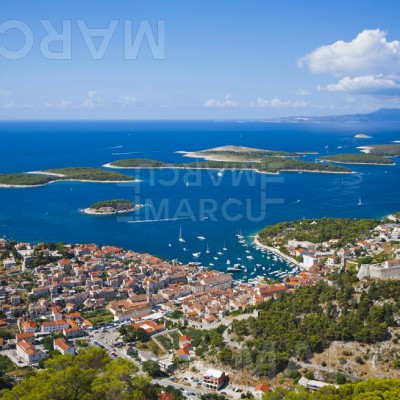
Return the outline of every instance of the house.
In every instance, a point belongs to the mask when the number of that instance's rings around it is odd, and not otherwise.
[[[46,356],[44,352],[41,351],[36,349],[35,346],[30,343],[26,341],[22,341],[18,343],[17,343],[16,347],[17,353],[17,357],[22,359],[26,364],[36,363]]]
[[[307,253],[303,253],[303,264],[306,269],[308,269],[312,267],[318,263],[318,258],[313,255],[314,254]]]
[[[228,274],[219,274],[219,275],[205,278],[200,282],[205,286],[210,289],[226,289],[232,287],[233,280],[232,275],[227,273]]]
[[[303,377],[298,381],[298,384],[310,390],[315,390],[313,391],[319,390],[323,387],[331,385],[330,384],[325,382],[313,380],[305,379],[307,378]],[[332,385],[337,387],[339,387],[336,385]]]
[[[179,347],[182,348],[187,348],[189,344],[190,349],[192,347],[191,342],[192,337],[188,335],[184,335],[179,337]]]
[[[34,332],[27,332],[25,333],[20,333],[16,335],[16,342],[18,343],[22,341],[25,341],[33,344],[35,341],[35,336]]]
[[[27,333],[28,332],[35,332],[36,330],[36,324],[32,321],[28,320],[26,321],[22,321],[24,322],[20,323],[20,328],[23,332]]]
[[[160,395],[160,400],[175,400],[175,396],[172,394],[164,392],[161,392]]]
[[[142,321],[135,323],[130,326],[132,326],[134,330],[142,329],[146,332],[148,336],[151,336],[164,330],[165,330],[165,325],[161,324],[157,324],[153,321],[150,320],[146,321]]]
[[[180,360],[185,361],[190,361],[190,353],[188,349],[184,348],[181,348],[177,350],[177,356],[178,356]]]
[[[210,388],[214,390],[218,390],[222,388],[224,385],[227,379],[227,377],[224,372],[214,369],[208,369],[204,375],[203,377],[204,385],[205,387]]]
[[[75,349],[66,342],[64,338],[56,338],[58,339],[54,339],[54,350],[59,350],[62,355],[69,354],[75,355]]]
[[[253,391],[253,395],[256,400],[262,400],[263,396],[270,391],[270,387],[268,385],[264,384],[258,384]]]
[[[43,323],[41,327],[41,331],[44,333],[53,332],[60,332],[69,327],[69,325],[65,320],[59,319],[59,320],[44,322]]]
[[[61,309],[58,307],[52,307],[52,316],[54,321],[61,319],[62,319],[63,315]]]

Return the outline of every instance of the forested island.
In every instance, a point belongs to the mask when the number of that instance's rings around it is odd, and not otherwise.
[[[128,200],[118,199],[113,200],[107,200],[98,202],[93,204],[89,207],[82,210],[85,214],[98,215],[111,215],[125,213],[129,213],[137,210],[141,208],[142,206],[134,203]]]
[[[105,167],[126,169],[155,168],[173,168],[196,169],[212,169],[243,170],[254,170],[261,173],[277,173],[287,171],[309,172],[332,173],[353,173],[350,169],[340,166],[322,163],[303,161],[291,158],[275,157],[269,157],[256,161],[207,161],[179,163],[169,163],[150,159],[136,158],[126,159],[115,161],[105,165]]]
[[[354,154],[335,154],[323,156],[319,157],[319,160],[335,162],[335,163],[356,164],[360,164],[383,165],[396,165],[392,160],[382,156],[368,153],[356,153]]]
[[[380,221],[373,219],[328,218],[320,219],[307,219],[291,222],[283,222],[272,226],[268,226],[258,233],[258,237],[261,243],[267,245],[271,245],[273,240],[279,240],[284,243],[290,240],[295,239],[301,241],[308,241],[314,243],[319,243],[333,239],[338,239],[337,246],[348,243],[353,243],[357,240],[363,238],[369,234],[370,230],[378,225]]]
[[[120,173],[98,168],[84,167],[73,167],[69,168],[58,168],[41,171],[37,171],[26,173],[0,174],[0,187],[31,187],[40,186],[59,181],[71,181],[94,182],[110,183],[125,182],[132,182],[136,180],[134,178]]]

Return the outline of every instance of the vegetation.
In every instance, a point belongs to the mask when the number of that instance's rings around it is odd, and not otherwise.
[[[239,146],[235,146],[232,145],[228,146],[224,146],[216,148],[196,152],[193,154],[200,157],[212,155],[216,155],[220,156],[222,155],[235,157],[241,156],[249,158],[261,158],[271,156],[292,157],[296,157],[301,156],[305,153],[290,152],[278,151],[261,149]]]
[[[284,389],[280,388],[263,396],[263,400],[395,400],[400,398],[400,381],[396,379],[389,379],[385,380],[381,379],[373,379],[368,381],[351,384],[346,384],[338,388],[333,386],[323,387],[320,391],[313,393],[309,393],[304,389],[300,389],[296,392],[290,392]]]
[[[382,156],[389,156],[387,157],[394,156],[399,156],[400,154],[400,144],[385,144],[383,145],[372,145],[367,147],[370,149],[370,154],[372,154]]]
[[[281,171],[299,171],[322,172],[349,173],[352,171],[347,168],[336,165],[302,161],[295,159],[279,157],[269,157],[254,161],[207,161],[197,162],[175,163],[169,163],[148,159],[126,159],[117,161],[110,163],[110,167],[137,168],[176,168],[199,169],[223,169],[238,170],[253,169],[259,172],[277,173]]]
[[[264,228],[259,234],[259,238],[261,242],[268,245],[272,244],[273,239],[278,239],[285,243],[289,240],[294,239],[301,241],[309,241],[313,243],[319,243],[333,239],[338,239],[337,247],[348,243],[352,243],[367,236],[373,228],[379,224],[379,221],[372,219],[356,219],[334,218],[323,218],[321,219],[308,219],[292,222],[284,222]]]
[[[120,173],[97,168],[83,167],[72,167],[70,168],[64,168],[50,169],[42,172],[46,173],[57,174],[62,175],[61,179],[78,180],[99,181],[103,182],[112,181],[134,181],[134,178]]]
[[[386,281],[370,282],[360,294],[356,293],[357,277],[350,273],[336,275],[336,286],[330,286],[322,282],[312,286],[302,287],[293,292],[282,295],[277,299],[266,302],[259,306],[260,313],[258,318],[251,317],[246,320],[234,320],[231,328],[234,340],[242,345],[241,350],[225,347],[219,330],[203,333],[199,345],[200,350],[206,344],[204,350],[209,354],[215,356],[222,362],[236,369],[245,369],[254,375],[272,377],[288,368],[291,360],[307,360],[316,352],[322,352],[328,347],[331,341],[352,341],[371,344],[390,339],[388,328],[395,326],[400,307],[400,285],[396,282]]]
[[[11,391],[5,390],[2,393],[5,400],[94,400],[158,400],[158,390],[151,384],[149,379],[139,375],[135,375],[137,367],[128,361],[120,358],[112,362],[105,350],[95,347],[91,347],[86,350],[81,350],[77,356],[67,355],[56,357],[45,362],[46,369],[24,380],[15,386]]]
[[[52,182],[66,180],[81,180],[105,182],[124,181],[134,181],[134,178],[120,173],[96,168],[76,167],[71,168],[66,168],[52,169],[45,171],[44,170],[42,175],[25,173],[4,174],[0,174],[0,185],[19,186],[29,186],[44,185]],[[50,175],[46,175],[46,173],[63,175],[62,176]]]
[[[338,154],[323,156],[318,159],[322,160],[331,161],[339,163],[360,164],[376,164],[389,165],[393,165],[394,163],[393,161],[385,157],[379,155],[373,154],[359,153],[354,154]]]
[[[47,184],[55,180],[54,178],[46,176],[37,175],[31,174],[16,173],[14,174],[0,174],[0,185],[21,186],[31,186],[42,185]]]
[[[96,310],[92,310],[88,311],[82,313],[83,318],[84,318],[88,320],[96,327],[101,325],[105,325],[113,321],[113,315],[109,310],[105,309],[100,309]]]
[[[135,203],[132,202],[127,200],[119,199],[115,199],[117,200],[111,200],[101,201],[94,204],[90,206],[90,208],[95,210],[99,210],[103,208],[112,208],[116,211],[120,211],[129,210],[135,208]]]
[[[155,361],[149,360],[144,362],[143,363],[142,368],[143,372],[147,373],[150,376],[154,378],[155,377],[163,375],[160,369],[160,365]]]

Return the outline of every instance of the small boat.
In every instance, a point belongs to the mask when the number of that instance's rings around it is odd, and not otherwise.
[[[249,250],[245,250],[246,253],[250,253],[250,251]]]
[[[170,243],[167,245],[170,247],[172,247],[172,244]]]
[[[226,245],[224,241],[224,246],[222,250],[225,251],[229,250],[228,249],[227,250]]]
[[[183,251],[187,252],[188,251],[187,248],[183,248]]]
[[[227,265],[230,265],[231,263],[230,259],[229,261],[228,259],[226,262]]]
[[[223,253],[221,252],[217,252],[218,255],[223,255]]]
[[[209,254],[210,252],[208,244],[207,245],[206,253]]]
[[[226,271],[229,272],[240,272],[242,271],[241,268],[233,266],[234,267],[228,267]]]
[[[197,239],[201,240],[205,240],[206,238],[203,236],[197,236]]]
[[[358,206],[362,206],[363,204],[361,198],[360,196],[359,201],[357,204]]]
[[[182,229],[180,226],[179,239],[178,237],[179,242],[184,243],[185,243],[185,241],[182,236]]]
[[[246,258],[251,260],[255,258],[252,256],[246,256]]]
[[[224,172],[223,170],[220,170],[217,174],[218,177],[222,177]]]
[[[214,260],[218,260],[218,257],[214,257],[213,256]]]
[[[257,267],[261,267],[261,264],[256,264]]]
[[[199,252],[195,252],[197,253],[192,253],[192,256],[196,258],[200,257],[201,253]]]
[[[209,263],[209,266],[214,266],[214,264],[213,263]]]

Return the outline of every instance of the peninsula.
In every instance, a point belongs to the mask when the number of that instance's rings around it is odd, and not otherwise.
[[[136,211],[142,207],[142,205],[136,204],[128,200],[118,199],[113,200],[108,200],[102,201],[95,203],[88,208],[82,210],[83,213],[93,215],[113,215],[117,214],[128,213]]]
[[[104,167],[111,168],[131,169],[162,168],[210,169],[245,170],[253,170],[260,173],[271,173],[275,174],[288,171],[303,172],[336,173],[353,173],[350,169],[340,166],[315,162],[303,161],[296,158],[302,156],[307,153],[290,153],[237,146],[224,146],[216,148],[197,152],[182,152],[186,157],[197,158],[202,158],[206,160],[201,162],[169,163],[150,159],[136,158],[125,159],[112,162],[104,165]]]
[[[51,183],[59,181],[75,181],[86,182],[111,183],[134,182],[135,178],[116,172],[114,172],[98,168],[82,167],[73,167],[69,168],[59,168],[40,171],[35,171],[24,173],[0,174],[0,187],[19,188],[42,186]]]
[[[356,153],[354,154],[335,154],[319,157],[319,160],[325,161],[329,161],[337,163],[352,164],[359,164],[382,165],[396,165],[392,160],[382,156],[368,153]]]

